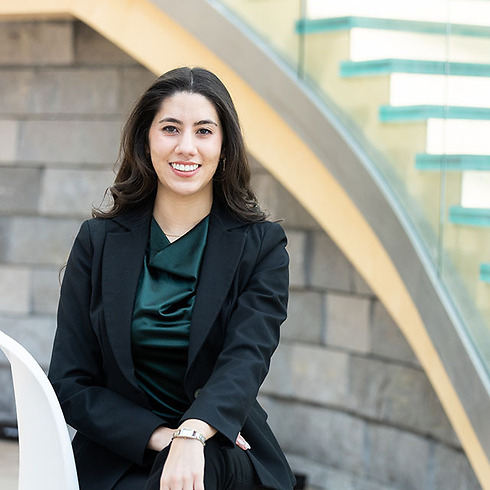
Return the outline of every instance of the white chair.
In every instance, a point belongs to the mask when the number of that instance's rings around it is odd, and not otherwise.
[[[5,354],[10,362],[14,387],[19,437],[19,490],[79,490],[75,464],[68,430],[58,401],[54,391],[46,375],[39,365],[24,347],[0,330],[0,348]]]

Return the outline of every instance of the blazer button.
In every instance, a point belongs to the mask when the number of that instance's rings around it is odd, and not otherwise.
[[[194,395],[195,400],[198,396],[201,389],[199,388],[195,390]]]

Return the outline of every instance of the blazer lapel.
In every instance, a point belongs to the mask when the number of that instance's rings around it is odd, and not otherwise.
[[[188,369],[192,364],[219,312],[221,306],[228,292],[239,262],[242,252],[248,227],[242,222],[228,213],[220,205],[214,205],[210,218],[206,247],[202,262],[196,294],[196,301],[192,312],[188,357]]]
[[[102,289],[105,319],[108,337],[115,354],[117,362],[123,374],[133,385],[138,386],[134,371],[131,348],[131,327],[134,303],[137,287],[147,243],[152,212],[152,205],[115,218],[115,222],[123,226],[123,231],[108,233],[104,250],[102,276]],[[216,203],[211,211],[206,248],[204,253],[191,321],[188,357],[188,368],[192,364],[212,325],[228,292],[239,262],[245,241],[247,226]]]
[[[152,206],[141,210],[114,218],[115,222],[122,225],[125,229],[120,232],[111,232],[107,234],[103,257],[102,278],[102,290],[105,320],[108,338],[115,353],[115,357],[122,372],[133,385],[138,386],[134,371],[131,348],[131,327],[134,302],[140,273],[147,244]]]

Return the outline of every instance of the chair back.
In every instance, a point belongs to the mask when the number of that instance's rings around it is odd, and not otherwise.
[[[78,490],[79,488],[74,458],[67,426],[55,393],[46,375],[37,362],[23,346],[0,330],[0,348],[5,354],[10,362],[13,380],[19,437],[19,490]]]

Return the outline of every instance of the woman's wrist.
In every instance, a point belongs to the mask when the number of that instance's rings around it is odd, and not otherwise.
[[[162,450],[170,444],[172,438],[173,430],[169,428],[163,426],[159,426],[151,435],[147,445],[147,448],[158,452]]]
[[[181,428],[174,432],[172,438],[172,443],[176,439],[185,439],[196,440],[201,443],[203,447],[206,445],[206,439],[201,433],[194,429],[186,428]]]
[[[148,449],[159,452],[169,445],[171,442],[174,434],[179,429],[190,429],[194,431],[198,434],[202,435],[204,442],[215,435],[217,431],[211,426],[202,420],[196,419],[188,419],[181,424],[178,429],[172,429],[162,426],[157,427],[151,435],[147,445]],[[201,439],[196,437],[196,441]]]
[[[204,438],[206,440],[212,437],[217,433],[216,429],[205,422],[201,420],[197,419],[187,419],[180,425],[178,429],[190,429],[202,435]]]

